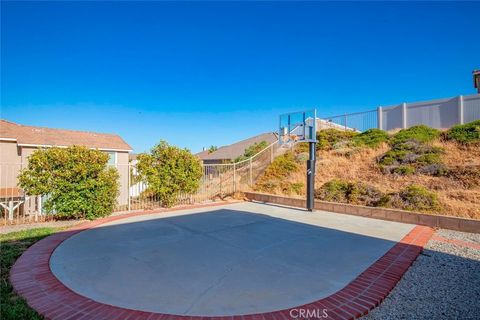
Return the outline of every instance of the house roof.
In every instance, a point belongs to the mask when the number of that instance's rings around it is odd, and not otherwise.
[[[113,134],[91,132],[71,130],[40,127],[22,125],[5,120],[0,119],[0,139],[16,141],[19,146],[43,146],[47,147],[54,146],[64,147],[74,145],[81,145],[97,149],[116,151],[130,151],[133,149],[119,135]]]
[[[204,150],[195,154],[197,157],[203,160],[205,157],[209,155],[210,151],[207,149],[208,150]]]
[[[278,140],[277,134],[273,132],[267,132],[238,142],[230,145],[221,147],[214,152],[210,153],[203,151],[196,154],[201,160],[229,160],[234,159],[244,154],[246,148],[247,148],[255,143],[259,143],[265,141],[270,144]]]

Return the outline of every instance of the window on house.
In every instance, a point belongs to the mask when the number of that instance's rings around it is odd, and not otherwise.
[[[113,165],[113,166],[117,164],[117,153],[115,152],[106,152],[109,156],[108,165]]]

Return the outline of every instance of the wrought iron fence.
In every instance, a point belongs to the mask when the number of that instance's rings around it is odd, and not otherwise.
[[[200,181],[200,186],[197,192],[180,194],[176,202],[181,205],[188,204],[199,203],[223,198],[238,191],[249,191],[252,187],[257,179],[265,169],[273,160],[275,156],[284,152],[287,149],[279,147],[277,142],[274,142],[250,158],[237,162],[217,164],[203,164],[203,174]],[[158,208],[162,206],[160,199],[155,195],[149,195],[147,182],[143,181],[136,181],[134,173],[130,180],[134,182],[129,184],[129,192],[128,203],[119,206],[119,210],[127,210],[150,209]],[[130,172],[136,173],[135,164],[129,164]]]

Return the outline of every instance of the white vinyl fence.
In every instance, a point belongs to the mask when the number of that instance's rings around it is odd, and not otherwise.
[[[346,130],[365,131],[369,129],[376,128],[388,131],[396,129],[403,129],[422,124],[439,129],[447,129],[457,124],[462,124],[474,121],[480,119],[480,94],[473,94],[475,95],[461,96],[420,102],[408,103],[403,103],[398,105],[379,107],[375,110],[352,113],[322,118],[324,120],[333,123]]]
[[[439,129],[447,129],[457,124],[463,124],[480,119],[480,95],[463,96],[412,103],[403,103],[397,106],[379,107],[378,128],[385,130],[390,130],[400,128],[407,128],[417,125],[422,124]]]
[[[203,165],[203,175],[200,182],[200,187],[197,192],[190,194],[181,194],[178,199],[178,205],[200,203],[224,197],[238,191],[249,191],[254,184],[256,180],[276,156],[288,150],[278,146],[278,142],[274,142],[258,153],[250,158],[236,163],[216,164]],[[22,168],[22,164],[0,163],[0,217],[5,225],[10,224],[40,221],[44,221],[53,218],[53,214],[47,214],[42,208],[42,196],[30,196],[17,186],[18,182],[17,176]],[[116,211],[122,211],[160,208],[161,204],[158,198],[154,195],[149,194],[147,182],[141,181],[136,181],[137,173],[135,165],[115,165],[119,171],[128,170],[128,183],[121,184],[121,188],[126,188],[120,192],[129,196],[126,202],[123,197],[119,197],[119,204]]]

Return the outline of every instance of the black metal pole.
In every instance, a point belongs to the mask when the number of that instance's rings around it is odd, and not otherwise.
[[[307,206],[306,204],[307,210],[312,211],[314,210],[314,196],[315,168],[315,164],[316,160],[315,159],[315,142],[309,142],[309,160],[307,160]]]

